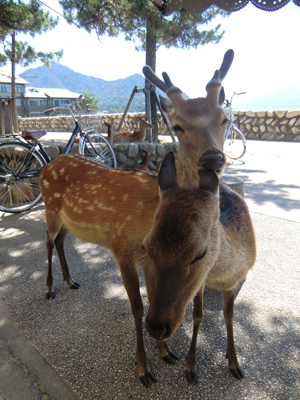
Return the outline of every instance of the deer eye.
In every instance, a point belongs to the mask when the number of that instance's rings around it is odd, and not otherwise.
[[[182,128],[178,125],[176,125],[173,127],[171,128],[176,132],[182,132],[183,133],[184,132]]]
[[[204,258],[204,257],[206,254],[206,249],[202,254],[198,256],[193,260],[191,264],[192,264],[203,258]]]
[[[226,118],[224,118],[222,123],[223,125],[228,123],[230,121]]]

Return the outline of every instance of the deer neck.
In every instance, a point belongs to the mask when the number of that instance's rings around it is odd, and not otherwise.
[[[144,141],[146,136],[146,129],[148,129],[144,126],[140,126],[140,132],[139,130],[138,134],[140,138],[140,141]]]
[[[200,181],[198,172],[196,166],[196,161],[194,166],[185,155],[185,153],[180,149],[179,145],[178,152],[178,157],[176,165],[178,183],[180,187],[188,189],[191,188],[197,188],[199,187],[199,183]]]

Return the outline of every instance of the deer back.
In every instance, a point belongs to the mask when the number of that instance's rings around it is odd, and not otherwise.
[[[156,177],[144,172],[119,170],[111,169],[88,160],[84,156],[74,155],[61,155],[42,170],[39,176],[39,184],[45,204],[46,218],[49,231],[57,232],[63,225],[78,238],[117,251],[121,251],[125,248],[132,251],[136,248],[148,231],[153,219],[153,215],[158,203],[158,190]]]

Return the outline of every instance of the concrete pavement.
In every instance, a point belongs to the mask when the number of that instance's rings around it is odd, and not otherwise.
[[[295,400],[300,398],[300,299],[299,295],[300,275],[300,183],[298,161],[300,150],[300,143],[249,142],[244,159],[228,163],[227,175],[242,177],[245,183],[245,196],[252,215],[257,236],[258,253],[256,265],[237,296],[235,311],[235,340],[238,357],[246,376],[244,381],[235,381],[228,372],[226,358],[226,334],[222,311],[222,293],[206,289],[204,305],[205,313],[198,340],[197,353],[198,385],[189,385],[184,378],[185,357],[188,350],[192,333],[192,306],[188,306],[186,315],[179,329],[170,340],[170,345],[180,359],[174,366],[161,361],[153,342],[145,331],[145,345],[149,363],[158,380],[148,391],[139,382],[134,360],[135,346],[135,331],[129,304],[117,266],[109,251],[70,237],[66,240],[66,252],[72,276],[83,285],[78,291],[69,290],[61,278],[59,263],[56,256],[54,262],[54,279],[57,295],[55,301],[46,301],[44,295],[47,264],[45,246],[45,224],[43,203],[24,214],[0,214],[0,399],[11,400],[20,399],[65,400],[78,398],[83,400],[106,399],[237,399],[262,399]],[[145,287],[141,277],[141,290],[146,312],[147,302]]]

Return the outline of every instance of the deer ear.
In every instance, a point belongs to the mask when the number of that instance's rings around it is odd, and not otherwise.
[[[171,101],[167,98],[163,96],[159,95],[160,101],[161,106],[164,112],[169,113],[174,109],[174,107]]]
[[[165,157],[162,162],[158,175],[158,183],[160,191],[162,192],[168,189],[172,188],[177,187],[177,180],[176,173],[175,158],[173,152],[169,152]]]
[[[218,101],[219,106],[222,106],[225,100],[225,93],[223,85],[222,87],[219,94],[219,103]]]
[[[216,194],[218,192],[219,186],[219,180],[217,175],[214,170],[209,170],[207,171],[198,171],[200,179],[200,182],[199,189],[204,190],[206,190]]]

